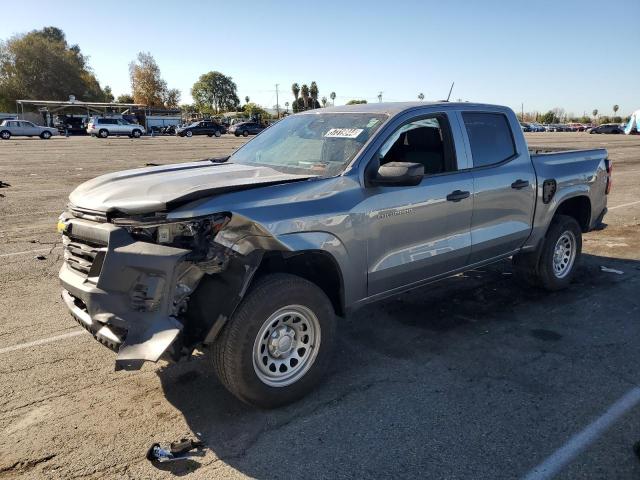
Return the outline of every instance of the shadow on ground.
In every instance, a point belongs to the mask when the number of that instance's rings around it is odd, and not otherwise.
[[[561,402],[560,387],[573,380],[562,379],[569,355],[586,363],[593,360],[581,351],[602,333],[603,326],[584,321],[594,312],[607,311],[614,329],[610,336],[611,348],[624,349],[629,335],[637,337],[638,329],[628,317],[630,307],[619,300],[638,288],[640,262],[585,255],[573,285],[568,291],[549,293],[516,285],[509,262],[469,272],[365,308],[340,321],[338,346],[327,381],[304,399],[290,406],[269,412],[242,405],[223,388],[213,374],[206,355],[158,371],[167,399],[183,414],[193,432],[198,432],[218,458],[238,471],[256,478],[324,478],[391,475],[417,477],[428,471],[435,476],[463,477],[474,476],[512,477],[527,471],[537,455],[536,442],[541,440],[540,450],[548,447],[549,435],[539,433],[546,421],[552,431],[565,418],[561,408],[555,408],[554,401]],[[625,272],[621,275],[600,271],[601,265]],[[603,354],[595,347],[587,351]]]

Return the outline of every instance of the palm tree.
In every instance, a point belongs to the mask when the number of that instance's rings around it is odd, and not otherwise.
[[[594,109],[592,112],[594,119],[598,114],[598,109]]]
[[[318,87],[315,81],[312,81],[311,84],[309,91],[310,91],[310,95],[312,100],[312,104],[311,108],[315,108],[318,103],[318,98],[319,92]]]
[[[297,102],[300,91],[300,88],[298,84],[299,83],[293,83],[291,88],[294,96],[295,102],[296,100]]]
[[[615,104],[614,106],[613,104],[613,109],[614,115],[615,117],[619,109],[619,105]]]
[[[248,104],[250,102],[250,98],[249,96],[245,96],[245,102]]]
[[[289,101],[285,102],[286,112],[288,113],[289,102],[287,102]]]
[[[321,100],[322,106],[326,108],[327,100],[326,96],[323,96]]]
[[[331,92],[330,97],[332,101],[332,105],[335,106],[335,102],[336,94],[335,92]]]
[[[309,108],[309,103],[310,91],[308,85],[304,84],[303,84],[301,88],[301,95],[303,99],[304,104],[304,108],[307,109]]]
[[[381,90],[378,95],[378,99],[381,104],[382,101],[382,96],[383,92]]]
[[[424,99],[424,95],[422,92],[418,94],[418,99],[421,101],[425,100]]]

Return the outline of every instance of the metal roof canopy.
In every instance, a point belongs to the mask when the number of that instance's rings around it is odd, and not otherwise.
[[[135,107],[147,107],[143,104],[131,103],[119,103],[97,102],[87,102],[76,100],[59,101],[47,100],[16,100],[16,104],[20,106],[24,114],[24,105],[30,105],[42,108],[43,107],[52,113],[68,108],[75,107],[84,108],[88,111],[92,111],[98,113],[106,113],[106,109],[111,109],[126,110]]]

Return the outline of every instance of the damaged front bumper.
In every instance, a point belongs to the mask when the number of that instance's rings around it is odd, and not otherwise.
[[[99,341],[118,353],[116,360],[116,369],[139,369],[143,361],[157,361],[172,345],[175,356],[179,355],[180,343],[176,341],[184,327],[178,316],[189,294],[195,289],[203,274],[199,268],[185,258],[191,251],[183,249],[135,240],[125,229],[109,223],[98,223],[74,218],[67,221],[64,227],[65,260],[59,274],[63,288],[62,297],[72,316]]]

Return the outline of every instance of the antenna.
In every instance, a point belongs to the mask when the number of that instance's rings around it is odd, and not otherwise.
[[[455,82],[452,82],[452,85],[451,85],[449,93],[446,101],[449,102],[450,97],[454,86],[455,84]]]

